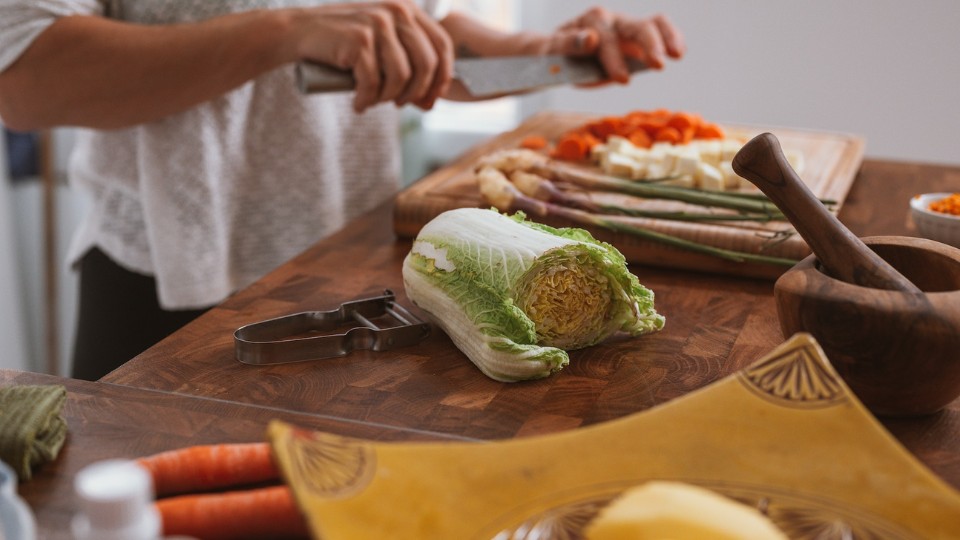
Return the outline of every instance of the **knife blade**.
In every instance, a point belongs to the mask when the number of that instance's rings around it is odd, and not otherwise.
[[[586,84],[604,81],[608,78],[597,58],[577,58],[558,55],[486,57],[457,59],[454,64],[454,76],[473,97],[487,97],[568,84]],[[297,64],[296,69],[297,86],[303,94],[352,90],[356,86],[352,73],[320,64],[305,61]],[[627,59],[628,71],[634,72],[646,69],[646,65],[637,60]]]

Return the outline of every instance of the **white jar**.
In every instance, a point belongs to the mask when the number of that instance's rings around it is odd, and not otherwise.
[[[17,494],[18,479],[15,471],[4,462],[0,461],[0,540],[36,540],[37,536],[35,519],[29,506]]]
[[[74,486],[79,502],[79,512],[73,517],[72,532],[75,540],[158,540],[161,536],[161,523],[159,515],[153,504],[154,493],[152,477],[146,469],[132,460],[107,460],[94,463],[80,470],[75,477]]]

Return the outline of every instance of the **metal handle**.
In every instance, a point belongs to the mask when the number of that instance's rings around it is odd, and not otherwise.
[[[307,94],[325,92],[349,91],[355,88],[355,80],[351,72],[312,62],[302,61],[296,64],[295,71],[297,86],[301,93]]]

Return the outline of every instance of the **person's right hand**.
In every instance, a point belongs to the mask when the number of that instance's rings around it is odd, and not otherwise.
[[[415,5],[405,0],[387,0],[382,2],[335,4],[294,10],[294,47],[299,58],[351,71],[356,81],[356,92],[353,106],[358,113],[378,103],[392,101],[399,105],[410,103],[424,109],[430,109],[438,97],[446,92],[452,78],[454,53],[451,39],[440,25]]]

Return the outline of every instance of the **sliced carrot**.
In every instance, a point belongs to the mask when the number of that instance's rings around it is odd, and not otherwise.
[[[653,141],[646,131],[639,129],[632,133],[627,137],[629,141],[633,144],[638,147],[645,148],[651,148]]]
[[[244,491],[179,496],[160,500],[155,505],[161,517],[162,529],[165,536],[182,535],[205,540],[229,540],[241,538],[310,538],[307,522],[297,507],[289,487],[282,485]]]
[[[695,128],[702,122],[698,115],[691,113],[680,111],[675,113],[668,119],[667,124],[675,128],[682,133],[685,129]]]
[[[638,123],[638,128],[643,129],[651,138],[655,138],[657,132],[667,126],[666,119],[651,117],[644,121]]]
[[[702,123],[697,129],[695,136],[696,138],[709,139],[725,138],[725,133],[721,127],[712,123]]]
[[[590,151],[595,145],[601,143],[598,139],[592,135],[583,133],[569,132],[562,136],[552,150],[551,157],[568,161],[581,161],[590,157]]]
[[[676,144],[680,142],[682,138],[681,132],[675,128],[670,126],[666,126],[658,130],[654,138],[655,142],[668,142],[672,144]]]
[[[650,115],[647,111],[636,110],[628,113],[624,117],[627,122],[636,123],[648,119]]]
[[[522,139],[519,146],[522,148],[532,150],[540,150],[547,147],[549,143],[545,137],[538,135],[531,135]]]
[[[560,139],[557,143],[551,157],[569,161],[578,161],[586,159],[589,155],[592,146],[586,137],[578,134],[567,134]]]
[[[263,443],[224,444],[195,446],[164,452],[139,459],[138,462],[147,468],[153,476],[155,489],[158,496],[197,491],[206,491],[240,485],[265,482],[279,479],[279,472],[273,461],[269,444]]]
[[[623,120],[617,117],[604,117],[597,121],[588,124],[589,129],[592,135],[604,142],[611,135],[619,134],[623,124]]]
[[[563,134],[551,152],[551,156],[560,159],[576,161],[588,158],[594,145],[604,142],[613,134],[626,138],[638,147],[649,147],[654,142],[668,142],[674,144],[683,144],[699,138],[712,139],[724,137],[724,132],[718,125],[705,121],[700,114],[686,111],[674,111],[663,108],[654,110],[634,110],[622,116],[607,116],[587,122]],[[541,142],[531,143],[536,150]]]

